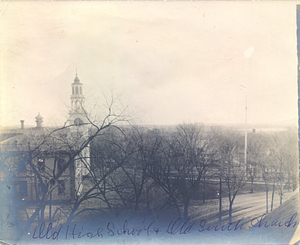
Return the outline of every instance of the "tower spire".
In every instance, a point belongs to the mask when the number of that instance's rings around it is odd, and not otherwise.
[[[86,120],[86,118],[83,107],[84,107],[84,101],[85,99],[83,93],[83,85],[80,81],[77,75],[77,67],[76,69],[76,76],[73,83],[72,84],[71,105],[71,109],[69,113],[69,120],[71,125],[79,125],[83,124]]]

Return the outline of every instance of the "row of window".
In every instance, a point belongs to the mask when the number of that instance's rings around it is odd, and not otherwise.
[[[65,181],[63,180],[58,180],[58,195],[62,195],[65,194]]]
[[[79,87],[79,90],[78,87],[73,87],[72,88],[72,92],[73,96],[74,94],[78,94],[78,93],[82,94],[82,87]],[[73,89],[75,88],[75,90]],[[75,92],[76,93],[74,93],[74,92]]]
[[[66,186],[65,184],[65,180],[57,180],[58,186],[58,195],[64,195],[65,193]],[[42,193],[41,186],[42,185],[38,185],[39,189],[39,192]]]
[[[71,107],[72,109],[76,109],[77,110],[81,108],[79,107],[83,107],[83,101],[79,101],[77,100],[74,104],[74,101],[71,102]]]
[[[62,156],[55,158],[56,162],[57,170],[58,172],[62,170],[63,170],[64,164],[65,166],[66,161],[63,156]],[[41,171],[45,171],[45,158],[41,157],[40,156],[37,160],[39,170]]]
[[[18,181],[13,184],[15,191],[16,196],[20,198],[23,198],[28,196],[27,187],[27,181]],[[58,180],[58,195],[64,195],[66,189],[65,180]]]

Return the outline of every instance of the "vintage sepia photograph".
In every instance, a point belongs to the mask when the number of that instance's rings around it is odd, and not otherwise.
[[[299,166],[298,135],[298,86],[300,34],[300,6],[291,1],[265,2],[239,1],[69,1],[2,1],[0,5],[0,226],[0,244],[232,244],[300,244]]]

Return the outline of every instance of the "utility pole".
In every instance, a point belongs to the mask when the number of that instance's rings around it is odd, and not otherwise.
[[[247,170],[247,95],[246,93],[245,100],[245,166]]]
[[[240,88],[246,89],[245,100],[245,142],[244,157],[245,169],[246,167],[245,175],[247,172],[247,87],[243,85],[239,85],[239,87],[242,87]]]
[[[223,177],[219,176],[220,180],[219,196],[219,227],[221,227],[222,223],[222,178]]]

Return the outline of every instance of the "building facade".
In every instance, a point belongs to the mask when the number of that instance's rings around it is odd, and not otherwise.
[[[53,128],[43,126],[43,118],[39,112],[36,118],[36,127],[26,128],[24,124],[24,120],[21,120],[21,127],[16,129],[9,129],[1,130],[0,137],[1,183],[10,183],[14,198],[24,201],[36,201],[41,199],[46,192],[47,194],[47,199],[54,201],[69,201],[81,194],[82,188],[82,181],[84,176],[88,174],[89,158],[90,151],[88,145],[82,148],[82,144],[88,136],[87,117],[84,108],[84,104],[83,85],[76,74],[74,81],[71,85],[71,105],[67,127]]]

